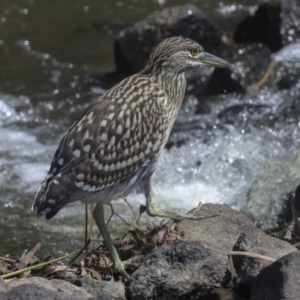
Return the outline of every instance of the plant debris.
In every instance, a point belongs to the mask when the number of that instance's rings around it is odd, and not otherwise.
[[[98,248],[91,250],[88,248],[89,240],[82,250],[74,254],[80,254],[74,263],[72,259],[70,264],[65,264],[52,263],[49,257],[43,261],[39,261],[35,254],[41,246],[41,243],[36,244],[28,253],[22,255],[21,260],[13,260],[4,256],[0,256],[0,275],[2,275],[20,270],[26,268],[26,271],[17,276],[25,277],[30,276],[39,276],[47,278],[54,278],[75,281],[79,278],[85,277],[108,281],[119,281],[124,282],[127,280],[119,274],[114,274],[111,270],[112,262],[110,258],[109,252],[104,242],[101,242]],[[142,263],[146,256],[155,248],[161,245],[166,241],[174,241],[183,238],[179,234],[170,232],[166,222],[162,222],[158,225],[151,223],[147,224],[145,231],[135,222],[130,229],[121,237],[114,240],[114,244],[121,259],[122,260],[131,260],[131,263]],[[127,273],[132,274],[134,270],[127,269]],[[40,267],[40,262],[45,265]],[[31,270],[27,270],[29,266]]]

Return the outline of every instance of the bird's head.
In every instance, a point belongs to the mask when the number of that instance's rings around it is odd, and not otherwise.
[[[207,67],[230,68],[233,66],[226,61],[218,57],[203,51],[205,50],[196,42],[188,38],[178,37],[172,37],[165,40],[158,45],[152,53],[146,67],[147,70],[154,73],[158,73],[165,72],[177,74],[188,71],[195,68]]]

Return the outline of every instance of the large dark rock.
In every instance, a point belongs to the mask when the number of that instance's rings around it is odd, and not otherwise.
[[[235,31],[234,38],[235,42],[251,42],[255,41],[263,43],[269,46],[272,51],[278,51],[282,46],[282,39],[280,34],[281,20],[280,16],[281,10],[281,4],[278,2],[267,3],[261,4],[253,16],[249,16],[242,20]]]
[[[246,42],[257,41],[268,45],[273,52],[277,51],[289,43],[295,43],[300,41],[300,28],[299,24],[300,12],[300,8],[295,0],[282,0],[280,1],[270,1],[270,2],[261,4],[253,16],[249,16],[242,20],[235,31],[234,38],[235,42]]]
[[[250,245],[249,249],[258,249],[265,250],[265,253],[269,253],[270,257],[277,259],[289,253],[296,251],[297,249],[288,243],[270,236],[266,234],[254,224],[252,220],[242,213],[231,208],[225,204],[204,204],[198,214],[204,216],[219,213],[221,210],[221,215],[217,217],[198,221],[193,221],[185,220],[178,224],[178,228],[179,232],[184,232],[184,239],[187,241],[199,241],[205,245],[214,253],[222,259],[224,263],[228,263],[228,252],[231,251],[241,233],[245,233],[247,237],[247,240]]]
[[[179,240],[175,242],[167,242],[149,254],[139,269],[132,275],[128,291],[128,295],[130,299],[189,299],[189,295],[199,292],[207,291],[215,287],[220,287],[226,274],[226,265],[208,249],[204,247],[199,243],[187,242]]]
[[[190,38],[201,44],[207,52],[223,57],[223,52],[226,47],[222,40],[220,32],[211,20],[197,7],[191,4],[188,4],[180,6],[168,7],[153,13],[143,20],[121,31],[115,39],[114,52],[116,67],[116,71],[112,76],[127,76],[140,71],[146,64],[154,48],[163,40],[172,36],[182,36]],[[245,89],[236,79],[231,77],[231,71],[227,70],[216,70],[211,81],[210,79],[214,68],[203,68],[187,72],[188,88],[188,93],[199,97],[214,94],[235,93],[244,93]],[[227,61],[232,62],[232,57],[229,53]],[[260,64],[259,60],[255,60]]]
[[[223,94],[232,93],[243,94],[247,91],[246,90],[237,80],[233,79],[231,75],[231,71],[227,69],[222,69],[216,68],[213,73],[211,77],[209,78],[208,83],[206,87],[206,94],[208,95]]]
[[[291,299],[300,299],[300,251],[296,251],[279,259],[278,260],[261,271],[254,282],[251,298],[253,300],[261,300],[270,299],[274,300]]]
[[[221,260],[223,265],[229,266],[228,259],[228,253],[233,250],[236,251],[246,251],[266,256],[277,259],[289,253],[296,251],[297,249],[286,242],[267,235],[260,229],[246,216],[241,212],[234,210],[227,205],[213,204],[204,204],[198,214],[203,216],[216,214],[221,212],[221,215],[214,218],[206,219],[199,221],[191,221],[185,220],[177,225],[179,232],[183,232],[186,241],[199,241],[209,249]],[[252,286],[255,279],[259,272],[271,262],[250,258],[247,256],[237,256],[233,255],[233,259],[236,275],[234,279],[235,289],[235,296],[241,299],[249,299]]]
[[[271,263],[265,260],[261,259],[254,258],[250,256],[245,253],[245,255],[232,255],[233,264],[236,274],[234,280],[234,285],[237,290],[247,298],[249,299],[253,283],[260,271]],[[239,237],[232,250],[236,252],[246,252],[258,254],[265,256],[270,255],[267,249],[257,248],[255,243],[253,246],[251,238],[249,239],[246,234],[242,233]]]
[[[181,6],[177,6],[165,8],[163,10],[154,12],[145,19],[125,29],[118,34],[115,40],[115,59],[117,71],[125,75],[129,75],[140,71],[146,64],[154,47],[159,43],[166,38],[179,35],[193,39],[200,43],[206,51],[211,52],[215,54],[219,54],[222,46],[220,33],[212,21],[210,21],[202,11],[194,5],[190,4]]]
[[[222,54],[222,58],[227,60],[234,65],[231,75],[232,78],[241,85],[247,87],[257,83],[258,80],[263,76],[271,61],[271,51],[267,46],[260,43],[254,42],[248,42],[246,43],[235,43],[225,49]],[[227,82],[223,82],[220,80],[214,83],[214,87],[219,85],[223,88],[230,88],[231,84]],[[215,73],[216,72],[223,69],[215,69]]]

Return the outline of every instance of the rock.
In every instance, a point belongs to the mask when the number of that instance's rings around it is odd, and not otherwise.
[[[282,1],[277,1],[261,4],[253,16],[249,16],[242,20],[235,31],[234,38],[235,42],[246,42],[257,41],[268,45],[273,52],[277,51],[289,43],[295,43],[300,41],[300,29],[299,25],[300,9],[295,0],[280,0]]]
[[[215,287],[220,287],[226,274],[226,265],[209,250],[205,248],[199,243],[179,240],[175,242],[167,242],[149,254],[139,269],[134,272],[129,283],[128,296],[131,299],[185,299],[192,294],[208,291]]]
[[[299,57],[300,29],[299,25],[300,13],[300,7],[295,0],[282,0],[274,2],[264,3],[259,6],[254,16],[250,16],[243,20],[238,26],[235,33],[234,38],[237,43],[243,43],[253,41],[257,41],[263,43],[269,47],[273,53],[271,57],[276,64],[272,64],[268,71],[272,80],[267,80],[264,84],[271,86],[275,84],[280,89],[289,89],[294,85],[299,83],[300,73],[300,69],[298,65]],[[258,57],[258,69],[267,71],[266,63],[269,63],[270,60],[264,55]],[[247,69],[255,75],[253,68]],[[256,76],[257,83],[262,76],[259,77]],[[263,86],[260,82],[259,87]]]
[[[93,295],[88,293],[83,289],[76,286],[66,281],[56,279],[50,280],[40,277],[30,277],[26,278],[16,279],[8,282],[7,285],[10,290],[6,293],[1,296],[1,300],[16,299],[28,299],[32,300],[37,299],[65,299],[69,300],[74,299],[90,299],[88,300],[94,299]]]
[[[290,241],[299,241],[300,235],[298,226],[300,223],[300,185],[299,183],[295,191],[291,191],[285,195],[282,206],[282,211],[278,214],[277,221],[278,225],[282,227],[281,231],[276,230],[276,235]],[[293,216],[293,205],[295,209],[295,216]],[[298,224],[295,221],[294,217],[298,219]]]
[[[4,293],[8,290],[8,286],[7,286],[4,281],[0,276],[0,295]]]
[[[160,11],[156,11],[145,19],[125,29],[118,34],[115,40],[114,53],[117,71],[112,74],[115,76],[122,74],[122,76],[127,76],[140,71],[146,64],[154,47],[167,37],[179,35],[190,38],[198,42],[203,46],[205,51],[223,57],[223,51],[226,47],[222,41],[220,32],[211,20],[209,20],[201,10],[194,5],[190,4],[180,6],[168,7]],[[233,93],[231,92],[244,93],[245,89],[236,79],[231,77],[231,72],[228,70],[215,70],[213,78],[210,82],[209,80],[214,68],[205,68],[190,71],[186,74],[188,82],[187,93],[199,97],[214,94]],[[233,57],[228,55],[230,63]],[[260,68],[264,67],[260,64]]]
[[[300,251],[296,251],[279,259],[278,260],[261,271],[254,282],[251,297],[252,300],[259,300],[270,299],[274,300],[289,299],[299,299],[300,291],[300,275],[299,271],[300,267]]]
[[[234,286],[247,300],[250,296],[253,283],[260,271],[271,263],[265,260],[260,259],[256,259],[247,255],[233,255],[232,258],[236,275],[234,279]],[[239,237],[232,250],[235,251],[248,252],[268,256],[271,254],[268,251],[260,248],[256,248],[255,245],[252,245],[251,241],[245,233],[241,233]]]
[[[245,102],[243,103],[239,103],[228,107],[222,110],[218,115],[219,120],[224,124],[231,124],[237,126],[244,123],[246,118],[252,122],[258,124],[262,124],[265,126],[270,126],[271,121],[266,112],[270,108],[266,105],[253,104]],[[267,117],[261,117],[266,116]]]
[[[115,59],[117,71],[125,75],[129,75],[140,71],[146,64],[152,51],[157,44],[166,38],[173,36],[179,35],[193,39],[200,43],[204,47],[205,51],[211,52],[215,54],[222,49],[221,36],[219,31],[216,27],[206,16],[201,10],[194,5],[190,4],[180,6],[168,7],[153,13],[143,20],[125,29],[118,34],[115,40]]]
[[[81,298],[76,296],[68,295],[58,291],[51,290],[35,284],[23,284],[13,288],[6,293],[1,296],[0,297],[1,300],[41,300],[39,299],[48,300],[72,300],[89,299],[91,300],[95,298]]]
[[[246,90],[239,82],[231,77],[231,70],[225,69],[215,69],[212,75],[209,79],[208,84],[206,88],[206,94],[209,95],[223,94],[232,93],[243,94],[247,91]]]
[[[260,43],[254,42],[249,42],[245,43],[235,43],[225,49],[222,54],[222,58],[229,61],[233,64],[234,67],[231,73],[232,80],[234,80],[242,86],[247,87],[251,85],[256,84],[259,79],[263,76],[271,61],[271,51],[267,46]],[[222,84],[222,89],[226,88],[226,84],[228,84],[228,88],[232,88],[232,83],[227,81]],[[217,69],[214,70],[217,72]],[[214,83],[215,86],[217,83]],[[222,83],[218,83],[220,85]]]
[[[281,50],[277,52],[272,54],[272,59],[276,64],[270,75],[273,81],[275,81],[279,89],[289,89],[294,85],[300,83],[300,67],[298,63],[300,58],[300,44],[289,44],[281,49]]]
[[[196,85],[192,90],[189,86],[190,93],[197,96],[223,94],[229,93],[246,94],[246,87],[256,84],[262,76],[263,76],[271,61],[271,52],[269,48],[261,43],[253,42],[249,43],[234,43],[223,50],[221,57],[230,62],[233,66],[232,70],[227,69],[215,68],[211,75],[204,77],[206,80],[201,77],[202,83]]]
[[[107,282],[108,281],[100,281],[90,278],[82,278],[78,280],[77,279],[76,285],[83,288],[89,293],[100,299],[103,297],[99,298],[99,291],[103,291],[101,292],[104,293],[110,297],[104,299],[112,299],[121,300],[126,299],[125,296],[125,289],[123,284]]]
[[[283,45],[282,40],[280,33],[281,20],[280,18],[281,6],[279,2],[265,3],[260,5],[254,15],[246,17],[245,19],[241,21],[236,30],[234,36],[234,40],[239,43],[254,42],[254,41],[263,43],[269,46],[272,51],[276,51],[280,49]]]
[[[241,233],[245,233],[252,249],[259,248],[268,252],[272,258],[277,259],[289,253],[296,251],[297,249],[288,243],[273,237],[266,235],[261,229],[257,228],[253,222],[245,215],[242,212],[232,209],[226,204],[208,204],[204,204],[198,214],[204,216],[219,213],[221,210],[221,215],[217,217],[198,221],[194,221],[184,220],[177,225],[179,232],[184,232],[184,239],[187,241],[199,241],[208,247],[212,252],[220,257],[223,263],[228,263],[228,253],[236,242]]]
[[[300,14],[300,10],[299,1],[298,3],[294,0],[281,0],[281,14],[280,12],[281,24],[280,32],[282,39],[282,41],[283,45],[287,45],[291,43],[299,43],[300,41],[300,29],[299,24]]]

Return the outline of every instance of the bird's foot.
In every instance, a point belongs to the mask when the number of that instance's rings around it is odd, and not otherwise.
[[[159,217],[172,219],[174,222],[171,227],[171,230],[175,228],[176,224],[177,224],[183,220],[201,220],[216,217],[220,215],[220,213],[211,215],[201,216],[197,215],[197,214],[200,210],[202,206],[201,201],[199,204],[192,212],[184,214],[183,213],[171,212],[158,209],[152,202],[149,204],[147,204],[146,209],[148,214],[153,217],[157,216]]]
[[[123,261],[118,264],[113,266],[113,271],[115,272],[119,272],[121,275],[129,280],[130,278],[130,277],[126,271],[124,270],[128,268],[132,269],[136,269],[141,265],[137,263],[131,263],[131,259],[128,260],[124,261]]]
[[[129,274],[124,270],[127,269],[137,269],[140,265],[141,264],[131,262],[131,259],[127,259],[129,260],[114,262],[114,263],[112,267],[100,267],[99,269],[104,272],[109,272],[113,271],[115,273],[119,273],[125,278],[129,280],[130,278]]]

